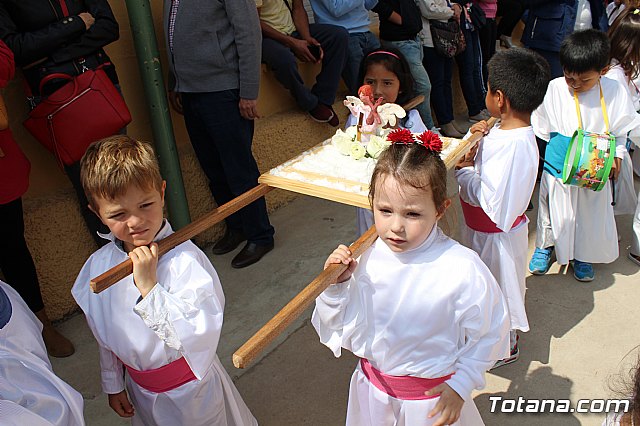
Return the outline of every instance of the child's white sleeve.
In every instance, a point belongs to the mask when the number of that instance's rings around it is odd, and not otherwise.
[[[552,126],[550,120],[550,113],[549,108],[552,107],[552,97],[551,90],[548,90],[542,104],[535,110],[531,113],[531,124],[536,136],[548,142],[550,139],[550,134],[552,130]]]
[[[113,352],[99,344],[99,355],[101,371],[101,382],[103,391],[107,394],[117,394],[123,391],[125,388],[123,365]]]
[[[337,358],[341,355],[342,344],[344,335],[345,317],[345,313],[346,307],[350,300],[351,287],[356,285],[353,276],[348,281],[331,285],[322,293],[316,299],[316,305],[312,315],[311,321],[319,336],[321,343],[330,348]]]
[[[168,346],[181,352],[197,378],[201,379],[210,367],[216,355],[216,349],[219,341],[223,320],[224,298],[221,285],[216,272],[204,254],[191,251],[185,251],[171,260],[166,269],[158,270],[158,277],[162,283],[157,285],[133,309],[151,330]]]
[[[509,353],[509,318],[506,303],[497,283],[486,266],[477,258],[468,274],[469,283],[464,292],[460,294],[455,306],[456,312],[456,322],[463,332],[464,345],[458,352],[454,376],[446,382],[454,390],[466,401],[470,401],[472,389],[482,389],[485,384],[485,372],[499,359],[505,358]]]

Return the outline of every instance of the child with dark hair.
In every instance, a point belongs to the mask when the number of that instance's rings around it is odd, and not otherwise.
[[[498,51],[488,63],[488,89],[486,104],[492,116],[500,119],[500,123],[490,130],[485,120],[471,126],[470,132],[482,131],[485,135],[477,145],[477,149],[463,157],[456,167],[456,177],[460,186],[460,201],[465,219],[465,225],[462,230],[462,242],[477,252],[498,281],[508,305],[511,325],[510,355],[496,363],[495,368],[518,360],[517,330],[528,331],[529,325],[525,309],[525,283],[528,243],[528,219],[525,214],[536,180],[538,161],[537,145],[530,120],[531,112],[541,104],[550,78],[550,71],[547,62],[535,52],[519,48]]]
[[[380,22],[379,29],[380,42],[383,48],[387,49],[392,47],[400,51],[406,59],[411,73],[415,82],[415,95],[423,95],[426,99],[416,107],[423,121],[429,130],[434,128],[434,123],[431,115],[430,100],[431,84],[427,73],[422,63],[423,59],[422,45],[419,34],[422,29],[422,23],[420,10],[415,0],[379,0],[372,10],[378,14]]]
[[[619,411],[615,412],[608,412],[602,426],[633,426],[640,423],[640,358],[637,358],[635,362],[629,367],[624,369],[622,374],[612,377],[610,384],[611,390],[615,393],[615,397],[623,400],[621,405],[616,407]],[[636,353],[634,349],[633,353]]]
[[[609,64],[609,41],[605,33],[595,30],[586,30],[573,33],[563,42],[560,51],[560,59],[565,75],[551,81],[542,105],[532,114],[532,124],[537,136],[548,142],[539,194],[536,247],[529,265],[530,272],[536,275],[544,275],[549,269],[553,252],[561,265],[572,263],[575,278],[579,281],[593,281],[595,274],[592,263],[611,263],[618,257],[618,242],[612,202],[612,188],[608,183],[601,191],[565,184],[562,178],[562,172],[572,136],[580,128],[586,133],[614,136],[616,141],[615,152],[608,153],[615,156],[611,174],[612,179],[616,179],[626,147],[626,137],[628,132],[640,125],[640,118],[636,112],[627,90],[618,82],[603,76]]]
[[[414,142],[410,133],[400,128],[388,138],[397,141],[380,155],[371,179],[370,196],[378,238],[356,263],[346,245],[340,245],[328,258],[325,265],[342,263],[350,267],[317,298],[312,320],[321,341],[339,357],[343,348],[361,358],[351,378],[346,426],[416,425],[420,426],[452,424],[474,426],[484,424],[471,396],[471,390],[483,388],[485,371],[507,352],[508,317],[506,304],[492,275],[476,254],[443,234],[437,224],[450,204],[446,188],[446,168],[440,157],[441,141],[432,134],[421,135],[420,142]]]

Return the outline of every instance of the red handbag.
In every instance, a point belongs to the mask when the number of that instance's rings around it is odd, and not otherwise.
[[[61,164],[69,165],[80,161],[87,148],[92,142],[115,134],[131,122],[131,115],[123,98],[102,68],[105,64],[93,70],[83,66],[84,72],[76,77],[61,73],[53,73],[43,78],[40,83],[40,94],[45,84],[54,79],[64,79],[70,81],[39,103],[29,114],[23,124],[32,135],[46,148],[53,153]],[[70,16],[65,0],[57,0],[65,17]],[[27,83],[27,90],[30,91]]]
[[[47,76],[40,82],[40,93],[46,83],[53,79],[65,79],[69,82],[42,101],[32,110],[23,124],[36,139],[57,157],[61,164],[70,165],[80,160],[89,145],[95,141],[115,134],[131,122],[131,115],[123,98],[104,71],[99,68],[95,70],[88,70],[75,77],[66,74],[56,73]]]

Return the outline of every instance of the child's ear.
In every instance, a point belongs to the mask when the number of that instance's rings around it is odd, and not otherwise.
[[[499,89],[495,92],[495,94],[497,97],[497,102],[499,109],[501,109],[506,106],[506,99],[503,92]]]
[[[444,200],[444,201],[440,208],[438,210],[438,214],[436,218],[437,220],[441,219],[444,215],[447,209],[450,207],[451,203],[451,199],[448,198]]]

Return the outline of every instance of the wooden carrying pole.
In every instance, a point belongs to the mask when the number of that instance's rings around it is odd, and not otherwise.
[[[343,264],[335,264],[328,267],[286,305],[268,322],[233,354],[233,363],[236,368],[244,368],[253,361],[262,350],[268,345],[306,309],[339,275],[346,270],[347,266]],[[466,143],[450,155],[445,162],[447,168],[453,167],[484,135],[480,132],[476,132],[470,136]],[[353,258],[359,257],[376,239],[375,226],[373,226],[349,247]],[[492,117],[488,122],[488,127],[492,128],[498,119]]]
[[[159,255],[162,255],[178,245],[188,240],[207,229],[223,220],[230,215],[234,213],[268,193],[272,188],[264,184],[259,185],[225,204],[217,208],[176,232],[158,242]],[[132,260],[128,259],[95,278],[91,280],[90,285],[93,292],[98,293],[106,289],[132,273],[133,269]]]
[[[295,319],[301,315],[308,306],[332,283],[347,269],[348,265],[342,264],[331,264],[284,307],[266,324],[233,354],[233,363],[236,368],[244,368],[269,344],[291,324]],[[378,237],[374,225],[349,247],[353,258],[359,257],[373,242]]]

